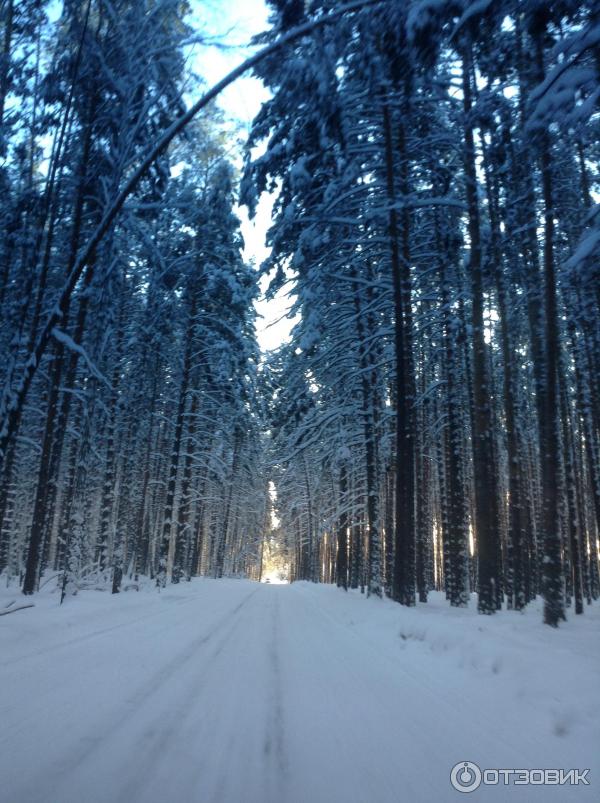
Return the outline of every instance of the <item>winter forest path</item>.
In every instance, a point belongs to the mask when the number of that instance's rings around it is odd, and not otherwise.
[[[450,787],[449,770],[459,760],[474,760],[488,767],[589,766],[592,748],[583,757],[574,742],[547,736],[539,722],[515,704],[513,684],[494,681],[495,672],[475,674],[430,646],[440,642],[438,619],[422,613],[423,630],[404,631],[396,606],[301,583],[290,587],[226,581],[200,581],[160,595],[122,594],[120,607],[103,597],[102,613],[83,597],[66,608],[39,611],[45,625],[34,645],[24,617],[0,635],[0,800],[4,803],[376,803],[458,801],[464,798]],[[484,788],[472,797],[504,801],[593,800],[594,786],[585,788]],[[11,643],[10,653],[1,648],[3,635]]]

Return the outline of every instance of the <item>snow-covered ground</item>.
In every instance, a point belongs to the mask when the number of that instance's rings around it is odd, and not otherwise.
[[[491,618],[449,609],[437,594],[415,610],[327,587],[300,583],[289,586],[261,585],[239,580],[197,580],[157,593],[150,589],[113,596],[99,592],[83,592],[59,608],[55,594],[43,593],[35,598],[36,607],[0,617],[0,800],[9,803],[422,803],[468,800],[527,801],[600,801],[599,607],[555,630],[542,626],[539,608],[532,606],[524,615],[506,612]],[[457,762],[470,760],[485,768],[590,768],[590,786],[482,786],[467,798],[450,786],[450,770]],[[0,592],[0,609],[19,595],[5,589]]]

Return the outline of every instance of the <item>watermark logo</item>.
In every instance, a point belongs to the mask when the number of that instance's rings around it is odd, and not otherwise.
[[[482,779],[482,772],[478,765],[469,761],[465,761],[457,764],[452,768],[451,775],[451,783],[454,788],[459,791],[465,793],[473,792],[480,786]]]
[[[514,769],[501,769],[491,768],[482,770],[478,765],[470,761],[461,761],[452,768],[450,778],[452,786],[461,793],[469,793],[474,791],[482,785],[580,785],[590,785],[588,778],[589,769]]]

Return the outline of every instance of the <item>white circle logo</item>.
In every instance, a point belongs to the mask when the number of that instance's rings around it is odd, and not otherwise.
[[[468,793],[475,791],[480,786],[482,779],[482,773],[478,765],[469,761],[461,761],[452,768],[450,777],[452,786],[459,792]]]

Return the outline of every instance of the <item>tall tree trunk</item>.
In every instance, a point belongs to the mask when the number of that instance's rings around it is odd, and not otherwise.
[[[361,407],[364,437],[365,460],[366,499],[368,530],[368,593],[377,596],[382,596],[381,579],[382,575],[381,556],[380,498],[377,444],[378,399],[377,384],[377,372],[372,363],[371,353],[367,346],[367,335],[371,333],[366,330],[360,294],[356,282],[353,282],[353,299],[355,312],[361,381]],[[356,280],[356,272],[350,275]]]
[[[195,295],[192,291],[192,297],[186,330],[184,336],[185,347],[183,364],[179,390],[178,403],[175,421],[175,427],[171,449],[167,489],[162,518],[162,530],[159,551],[159,561],[156,584],[159,588],[166,587],[173,518],[175,495],[181,450],[181,446],[189,384],[191,378],[192,360],[195,340],[194,336],[196,311],[196,302]]]
[[[558,479],[560,468],[557,445],[560,441],[559,424],[559,410],[557,394],[559,350],[559,340],[556,277],[554,249],[554,219],[552,173],[550,146],[547,131],[540,134],[540,161],[544,215],[544,246],[543,255],[544,277],[544,305],[545,343],[543,367],[543,393],[542,414],[540,422],[540,450],[542,485],[542,519],[544,552],[542,564],[542,588],[544,599],[544,622],[556,628],[561,619],[565,619],[561,538],[559,527],[560,509],[559,484]],[[535,42],[536,59],[539,83],[545,78],[543,44],[543,34],[539,32]]]
[[[339,501],[340,511],[337,523],[337,550],[336,573],[336,580],[337,586],[347,590],[348,586],[348,519],[347,506],[348,502],[347,495],[347,471],[346,467],[343,463],[340,467],[339,486]]]
[[[194,454],[196,450],[195,437],[197,426],[197,418],[199,403],[199,396],[197,391],[193,393],[189,413],[189,421],[186,441],[187,445],[183,469],[180,492],[180,500],[178,508],[177,527],[172,582],[177,583],[184,577],[185,569],[186,544],[190,541],[191,535],[188,531],[191,508],[191,489]]]
[[[60,388],[65,358],[65,347],[61,341],[56,346],[50,382],[50,389],[38,476],[28,548],[25,574],[22,591],[27,595],[33,594],[39,584],[39,572],[44,538],[48,528],[48,503],[51,490],[51,481],[56,479],[58,469],[59,447],[62,443],[66,421],[61,419],[59,408]],[[96,100],[92,99],[90,103],[88,119],[83,133],[82,152],[78,170],[76,199],[75,199],[67,274],[76,262],[82,227],[88,166],[91,152],[92,132]],[[62,308],[61,326],[66,329],[69,313],[69,303]],[[74,379],[76,367],[76,354],[72,354],[69,365],[71,378]],[[86,272],[85,285],[89,286],[93,272],[92,262]],[[84,317],[80,314],[77,330],[81,338]],[[63,405],[63,412],[70,400]]]
[[[237,427],[234,435],[234,439],[232,461],[230,472],[230,477],[226,493],[226,499],[224,513],[216,545],[214,574],[215,578],[222,578],[224,573],[225,550],[230,522],[233,498],[234,485],[237,481],[238,469],[242,443],[242,433]]]
[[[499,579],[496,552],[497,526],[499,518],[496,472],[494,461],[493,426],[490,401],[490,385],[484,333],[484,299],[479,207],[477,196],[476,158],[472,116],[472,45],[469,41],[464,45],[462,79],[464,123],[465,186],[468,214],[468,230],[470,245],[469,269],[471,282],[473,362],[473,461],[475,493],[475,535],[477,547],[478,571],[478,609],[480,613],[490,614],[496,611],[496,597]]]
[[[394,305],[394,337],[396,380],[396,439],[395,446],[396,468],[396,513],[393,598],[402,604],[410,606],[415,605],[415,574],[414,435],[411,389],[412,383],[406,371],[411,363],[408,354],[411,342],[407,337],[407,302],[403,262],[408,270],[410,255],[409,247],[408,212],[405,208],[402,218],[402,232],[399,227],[396,198],[396,185],[391,114],[385,101],[383,107],[383,129],[385,145],[385,163],[387,196],[389,208],[388,222]],[[399,136],[399,157],[405,165],[404,134],[402,127]],[[402,237],[402,254],[400,250],[400,237]]]

